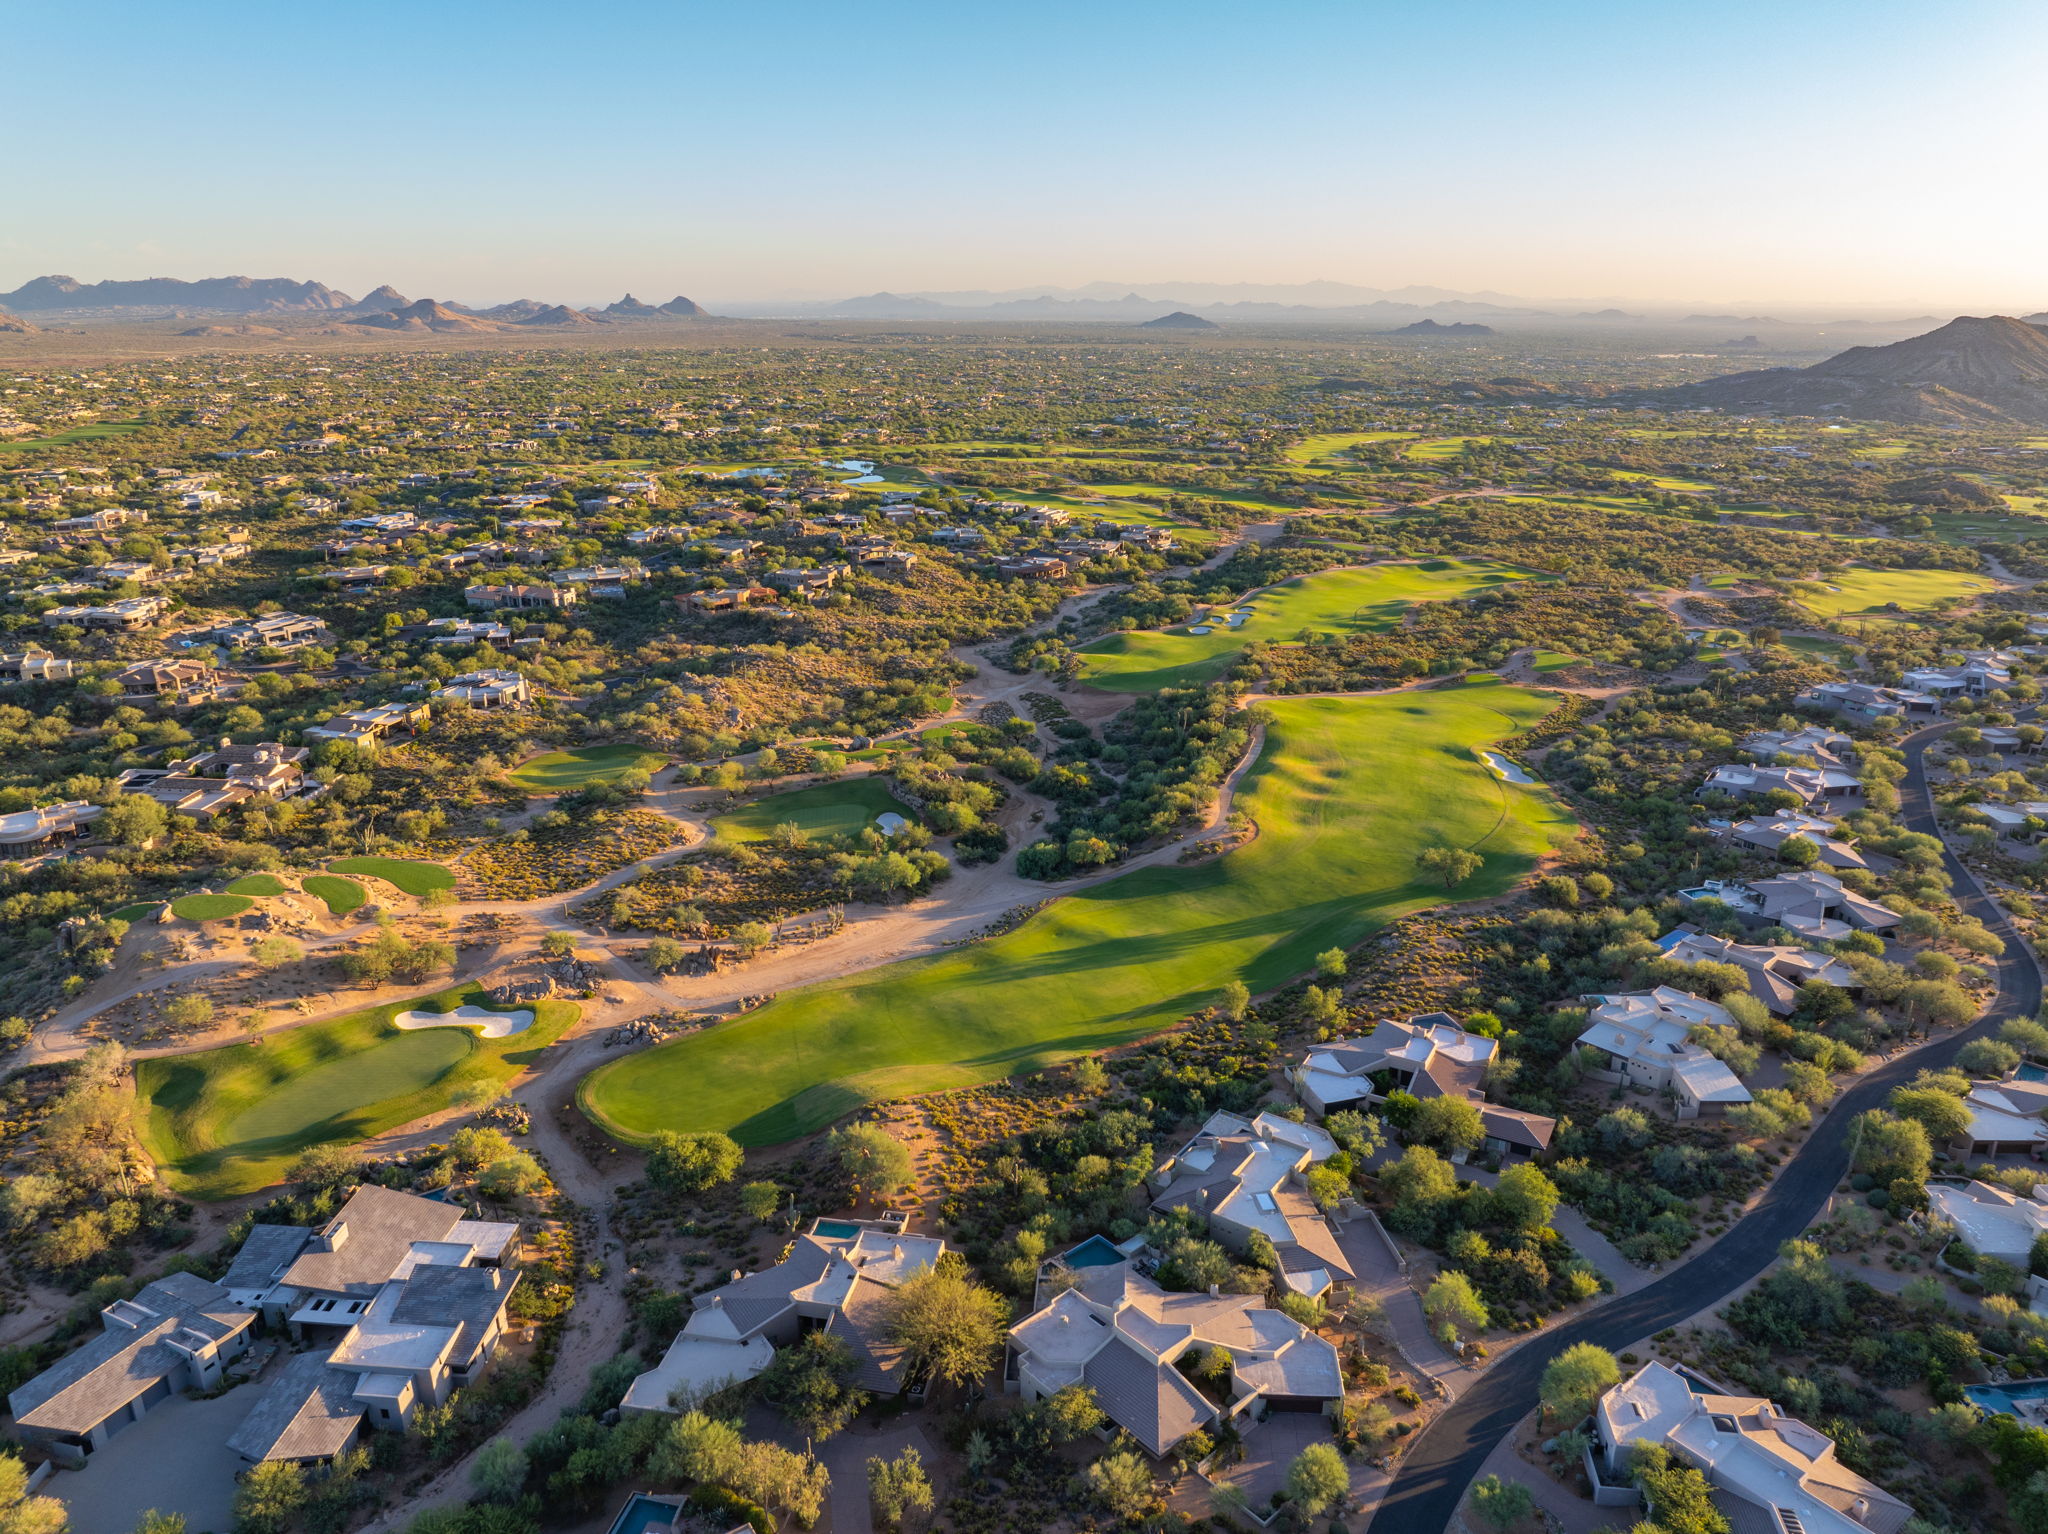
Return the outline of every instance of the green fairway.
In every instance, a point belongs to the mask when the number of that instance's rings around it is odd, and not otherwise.
[[[277,877],[267,873],[257,873],[237,880],[227,886],[228,894],[257,897],[274,897],[286,893],[286,887]]]
[[[1403,456],[1414,460],[1431,461],[1449,461],[1459,458],[1467,444],[1487,445],[1499,440],[1491,436],[1453,436],[1424,440],[1404,449]]]
[[[1083,681],[1107,692],[1153,692],[1167,686],[1191,686],[1220,676],[1249,642],[1292,643],[1304,629],[1327,632],[1382,630],[1396,626],[1410,602],[1456,598],[1527,576],[1525,572],[1491,562],[1442,559],[1421,563],[1385,564],[1325,571],[1286,582],[1243,599],[1254,611],[1239,627],[1230,626],[1226,607],[1209,620],[1168,630],[1111,634],[1082,647]]]
[[[772,795],[744,805],[730,814],[717,817],[710,823],[718,837],[735,841],[761,840],[771,835],[777,826],[791,822],[812,835],[852,836],[871,823],[880,813],[893,812],[913,821],[916,815],[890,793],[884,777],[865,776]]]
[[[141,429],[144,423],[138,421],[97,423],[73,428],[44,437],[24,440],[0,441],[0,451],[19,451],[43,447],[67,446],[93,439],[125,435]]]
[[[378,878],[415,897],[437,890],[454,888],[455,877],[449,869],[436,863],[376,856],[357,856],[336,861],[327,865],[331,873]]]
[[[278,1181],[293,1161],[313,1144],[358,1142],[444,1108],[472,1083],[492,1089],[510,1081],[576,1018],[579,1009],[566,1001],[540,1001],[529,1029],[500,1039],[486,1039],[469,1026],[400,1030],[389,1020],[412,1007],[442,1011],[485,1004],[481,993],[464,984],[427,998],[398,1001],[338,1019],[277,1032],[261,1041],[139,1061],[136,1068],[139,1128],[143,1144],[180,1195],[213,1200],[255,1191]]]
[[[1573,827],[1547,791],[1504,784],[1474,755],[1475,749],[1519,732],[1548,712],[1552,696],[1493,683],[1374,697],[1275,700],[1262,753],[1234,801],[1259,828],[1253,843],[1212,861],[1140,869],[1059,900],[1013,931],[988,941],[808,988],[734,1020],[602,1067],[579,1084],[579,1101],[597,1124],[623,1139],[639,1141],[662,1129],[721,1129],[757,1146],[812,1131],[871,1101],[985,1082],[1146,1036],[1215,1001],[1231,978],[1261,993],[1309,969],[1320,951],[1353,944],[1392,918],[1454,897],[1417,877],[1416,853],[1443,844],[1481,852],[1484,869],[1454,892],[1460,901],[1501,894]]]
[[[1373,430],[1312,435],[1284,450],[1283,461],[1298,467],[1309,466],[1347,454],[1357,446],[1382,442],[1414,439],[1417,433],[1407,431]]]
[[[161,908],[161,902],[138,902],[120,907],[109,914],[107,919],[122,921],[132,924],[151,916]]]
[[[197,922],[204,922],[236,916],[250,909],[255,903],[250,897],[237,894],[200,893],[180,897],[171,903],[173,916]]]
[[[330,875],[310,875],[301,880],[305,892],[321,900],[327,907],[331,915],[338,917],[349,915],[366,903],[367,893],[362,885],[351,879]]]
[[[566,793],[595,782],[609,782],[636,768],[651,772],[667,760],[662,754],[632,744],[614,744],[547,753],[524,762],[510,772],[512,780],[533,793]]]
[[[1853,618],[1880,615],[1888,603],[1908,610],[1925,609],[1946,598],[1971,596],[1996,589],[1990,577],[1949,570],[1900,570],[1852,570],[1828,575],[1821,584],[1836,589],[1802,592],[1801,603],[1826,618]]]

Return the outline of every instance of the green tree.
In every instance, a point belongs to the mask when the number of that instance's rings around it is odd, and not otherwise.
[[[1056,1443],[1070,1442],[1097,1430],[1105,1419],[1092,1387],[1078,1383],[1063,1387],[1045,1400],[1041,1409],[1047,1426]]]
[[[1444,1095],[1423,1099],[1408,1130],[1412,1138],[1451,1151],[1476,1147],[1484,1136],[1483,1122],[1478,1106],[1464,1097]]]
[[[1545,1368],[1539,1387],[1539,1395],[1544,1407],[1554,1419],[1568,1424],[1575,1423],[1589,1413],[1601,1395],[1620,1380],[1620,1367],[1613,1354],[1597,1345],[1582,1342],[1571,1346],[1555,1356]]]
[[[1898,1118],[1881,1110],[1871,1110],[1859,1115],[1852,1127],[1851,1139],[1855,1148],[1854,1169],[1869,1172],[1881,1185],[1900,1179],[1924,1184],[1932,1164],[1932,1144],[1925,1127],[1916,1120]]]
[[[55,1498],[28,1495],[28,1466],[13,1452],[0,1452],[0,1534],[63,1534],[70,1524],[66,1505]]]
[[[736,1142],[721,1132],[690,1132],[664,1131],[657,1133],[648,1153],[647,1168],[648,1180],[657,1187],[674,1192],[699,1192],[729,1181],[741,1167],[744,1155]]]
[[[244,1473],[234,1500],[235,1534],[287,1534],[307,1501],[307,1490],[302,1466],[290,1461],[264,1461]]]
[[[892,1196],[911,1182],[912,1162],[908,1150],[879,1126],[871,1124],[853,1124],[833,1132],[825,1142],[826,1148],[858,1188],[880,1199]]]
[[[739,1200],[742,1210],[755,1220],[765,1222],[779,1207],[782,1191],[777,1183],[767,1180],[746,1183],[739,1191]]]
[[[574,937],[567,932],[556,930],[545,933],[540,944],[540,951],[544,956],[554,959],[566,958],[574,954],[576,944]]]
[[[1084,1475],[1089,1491],[1113,1517],[1133,1522],[1143,1516],[1153,1501],[1153,1476],[1141,1456],[1135,1452],[1126,1451],[1102,1457],[1089,1465]]]
[[[668,937],[657,937],[648,943],[643,953],[643,957],[649,968],[660,974],[667,973],[681,966],[686,958],[686,950],[680,942]]]
[[[1226,1017],[1233,1021],[1242,1021],[1250,1006],[1251,996],[1248,988],[1242,980],[1232,979],[1225,984],[1220,1007]]]
[[[133,1534],[186,1534],[187,1522],[184,1514],[151,1509],[144,1512],[135,1527]]]
[[[1891,1112],[1901,1118],[1916,1121],[1923,1127],[1933,1144],[1946,1144],[1967,1134],[1974,1115],[1962,1098],[1940,1089],[1903,1086],[1892,1091],[1889,1102]]]
[[[209,1025],[215,1018],[215,1005],[208,996],[187,992],[174,997],[165,1007],[165,1016],[170,1023],[182,1029],[197,1029]]]
[[[872,1456],[866,1463],[871,1500],[879,1520],[890,1529],[899,1528],[908,1515],[929,1513],[934,1504],[934,1492],[919,1451],[908,1445],[894,1461]]]
[[[1305,1514],[1314,1517],[1339,1506],[1349,1492],[1349,1471],[1335,1444],[1314,1442],[1304,1449],[1289,1466],[1285,1486],[1287,1497]]]
[[[2002,1078],[2019,1065],[2021,1057],[2017,1049],[1993,1039],[1975,1039],[1963,1045],[1956,1057],[1956,1066],[1972,1077]]]
[[[478,1495],[489,1502],[510,1502],[516,1500],[523,1489],[528,1469],[528,1457],[524,1450],[510,1438],[499,1437],[488,1440],[478,1451],[471,1463],[470,1480]]]
[[[1446,1270],[1438,1275],[1423,1296],[1423,1305],[1426,1316],[1440,1333],[1447,1333],[1454,1342],[1483,1330],[1489,1322],[1488,1309],[1464,1273],[1454,1270]]]
[[[1463,883],[1483,867],[1483,857],[1467,849],[1446,847],[1431,847],[1417,854],[1416,863],[1422,872],[1439,880],[1447,891]]]
[[[1326,978],[1334,979],[1343,977],[1348,971],[1348,956],[1342,947],[1334,947],[1316,955],[1316,964],[1319,973]]]
[[[1674,1462],[1662,1444],[1640,1443],[1631,1449],[1631,1472],[1647,1499],[1653,1525],[1662,1534],[1729,1534],[1730,1524],[1711,1501],[1709,1484],[1699,1470]]]
[[[1474,1509],[1487,1525],[1504,1533],[1532,1515],[1535,1506],[1533,1496],[1526,1485],[1519,1480],[1505,1481],[1496,1475],[1488,1475],[1473,1486],[1471,1496]]]
[[[762,1397],[808,1435],[822,1442],[849,1426],[868,1397],[855,1386],[860,1366],[849,1345],[836,1334],[819,1331],[807,1334],[795,1344],[778,1350],[767,1369],[758,1377]]]
[[[881,1298],[878,1319],[884,1335],[904,1348],[911,1377],[925,1377],[959,1385],[978,1378],[991,1368],[1001,1353],[1010,1310],[999,1294],[970,1280],[963,1265],[942,1262],[939,1266],[917,1271]]]
[[[1561,1198],[1559,1190],[1540,1169],[1525,1162],[1517,1162],[1502,1170],[1495,1191],[1496,1205],[1505,1217],[1520,1230],[1530,1232],[1542,1230],[1550,1224]]]
[[[286,965],[298,962],[304,958],[304,951],[300,944],[288,937],[275,935],[261,939],[250,948],[250,958],[264,971],[273,971]]]

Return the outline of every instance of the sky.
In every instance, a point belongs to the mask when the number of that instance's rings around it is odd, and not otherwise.
[[[2048,7],[2035,0],[1362,0],[769,3],[332,0],[320,6],[197,0],[32,5],[0,5],[8,65],[0,122],[0,293],[31,277],[285,276],[464,301],[771,300],[939,290],[1326,280],[1629,302],[2028,313],[2046,307]]]

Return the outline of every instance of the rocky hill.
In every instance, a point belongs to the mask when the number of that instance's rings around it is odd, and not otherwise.
[[[1169,329],[1195,331],[1216,331],[1222,327],[1202,317],[1185,311],[1177,311],[1142,323],[1138,328],[1157,329]]]
[[[389,312],[407,307],[412,302],[388,284],[380,286],[356,302],[352,307],[361,312]]]
[[[37,333],[39,328],[26,320],[0,309],[0,333],[30,334]]]
[[[190,281],[162,278],[84,284],[66,275],[37,277],[11,293],[0,293],[0,308],[30,312],[73,309],[137,308],[205,309],[240,313],[339,310],[352,306],[348,296],[317,282],[278,278],[256,279],[239,276]]]
[[[602,323],[599,317],[559,304],[541,310],[515,322],[523,326],[546,326],[561,325],[586,326]]]
[[[678,318],[707,318],[712,317],[701,306],[686,297],[679,295],[659,307],[663,314]]]
[[[603,312],[608,315],[635,318],[660,318],[663,311],[656,306],[645,303],[628,293],[622,299],[607,306]]]
[[[1808,368],[1749,371],[1659,392],[1659,398],[1678,405],[1709,405],[1731,410],[1947,424],[2048,426],[2048,329],[2008,316],[1960,317],[1931,332],[1888,345],[1852,348]]]
[[[366,315],[347,321],[350,326],[398,331],[446,333],[469,331],[484,332],[504,329],[498,322],[460,313],[429,299],[422,299],[398,309]]]
[[[1485,324],[1473,322],[1457,322],[1443,324],[1431,318],[1425,318],[1389,332],[1389,334],[1443,338],[1472,338],[1489,337],[1495,334],[1493,328]]]

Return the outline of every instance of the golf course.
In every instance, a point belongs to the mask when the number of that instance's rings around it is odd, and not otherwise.
[[[1393,917],[1435,904],[1499,894],[1529,872],[1546,850],[1573,833],[1572,821],[1544,789],[1504,784],[1473,753],[1534,723],[1552,707],[1552,696],[1490,681],[1386,696],[1276,700],[1259,759],[1245,775],[1234,802],[1259,828],[1252,843],[1208,862],[1143,868],[1069,895],[1002,936],[805,989],[731,1021],[603,1066],[579,1085],[579,1103],[598,1126],[636,1143],[661,1130],[726,1130],[748,1145],[773,1144],[816,1129],[869,1101],[972,1085],[1144,1037],[1217,1000],[1226,982],[1238,978],[1259,994],[1310,970],[1318,952],[1355,943]],[[1453,892],[1418,875],[1417,853],[1441,845],[1478,851],[1483,867]]]
[[[1079,648],[1085,683],[1104,691],[1127,693],[1152,692],[1164,687],[1197,685],[1222,675],[1248,643],[1293,643],[1304,629],[1338,634],[1395,628],[1410,603],[1457,598],[1529,576],[1529,572],[1493,562],[1445,559],[1329,570],[1283,582],[1216,611],[1211,618],[1164,630],[1112,634]],[[1230,618],[1240,608],[1249,614],[1233,625]]]
[[[612,781],[635,769],[652,772],[667,759],[660,753],[633,744],[612,744],[545,753],[519,764],[508,776],[530,792],[544,794],[571,792],[594,783]]]
[[[1826,619],[1881,617],[1889,604],[1905,610],[1924,610],[1947,598],[1967,598],[1996,589],[1996,582],[1987,576],[1942,569],[1853,569],[1826,576],[1821,583],[1812,583],[1801,589],[1800,602]]]
[[[500,1039],[483,1039],[478,1028],[463,1026],[402,1030],[391,1019],[414,1008],[443,1012],[484,1003],[482,994],[466,984],[423,999],[400,1000],[343,1017],[271,1034],[260,1041],[140,1060],[136,1072],[140,1138],[172,1187],[185,1197],[211,1201],[274,1185],[303,1151],[318,1144],[358,1142],[446,1107],[472,1086],[488,1095],[512,1079],[578,1016],[575,1003],[553,1000],[539,1002],[532,1027]]]

